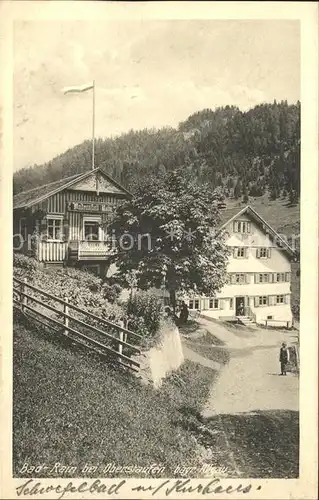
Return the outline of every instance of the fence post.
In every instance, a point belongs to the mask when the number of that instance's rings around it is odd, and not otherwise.
[[[122,354],[123,348],[123,346],[120,342],[118,345],[118,350],[119,354]],[[122,341],[123,341],[124,335],[123,331],[119,331],[119,340]],[[119,361],[121,361],[121,357],[119,355]]]
[[[63,306],[63,311],[65,315],[64,316],[64,322],[65,328],[64,333],[67,337],[69,333],[68,326],[69,328],[69,317],[67,316],[65,316],[69,314],[69,308],[68,301],[69,301],[68,297],[65,297],[65,302]]]
[[[27,305],[27,298],[26,296],[21,294],[22,302],[22,307],[21,309],[24,314],[26,310],[27,309],[23,306]],[[27,282],[27,278],[24,278],[24,284],[22,286],[22,291],[25,295],[27,292],[27,288],[26,284]]]

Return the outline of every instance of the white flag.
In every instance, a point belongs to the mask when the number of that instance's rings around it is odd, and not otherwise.
[[[93,83],[89,83],[91,84],[86,84],[79,86],[65,87],[61,90],[64,94],[73,93],[80,93],[93,89]]]

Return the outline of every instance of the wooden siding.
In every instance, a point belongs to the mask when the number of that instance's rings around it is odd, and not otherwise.
[[[103,194],[103,193],[98,196],[95,194],[76,191],[64,191],[54,195],[40,203],[32,207],[34,212],[38,210],[41,210],[48,213],[53,213],[62,214],[66,213],[67,209],[67,203],[74,201],[90,201],[94,202],[107,203],[113,206],[118,206],[124,202],[125,198],[118,195],[107,194]]]
[[[47,242],[43,241],[39,242],[38,249],[38,260],[45,262],[57,262],[64,261],[66,257],[66,250],[67,244],[63,242]]]
[[[39,214],[38,228],[40,232],[44,232],[47,225],[45,215],[55,215],[64,216],[62,221],[63,227],[64,241],[43,241],[38,242],[37,257],[40,262],[60,262],[65,261],[68,257],[68,248],[69,242],[76,241],[80,242],[83,238],[83,217],[88,216],[105,216],[104,212],[97,212],[68,210],[68,203],[73,202],[91,202],[107,204],[115,208],[122,204],[125,200],[125,195],[114,194],[110,193],[108,194],[102,193],[98,195],[96,193],[66,190],[55,194],[43,201],[33,206],[26,215],[28,221],[29,216],[39,211],[44,214],[40,221],[40,216]],[[14,218],[14,229],[17,229],[19,217],[23,214],[24,215],[23,211],[17,211]],[[97,259],[102,257],[101,251],[97,251]],[[34,226],[27,229],[32,234],[35,228]],[[93,248],[89,255],[95,258]],[[27,254],[26,248],[19,250]],[[105,249],[102,253],[105,255]]]

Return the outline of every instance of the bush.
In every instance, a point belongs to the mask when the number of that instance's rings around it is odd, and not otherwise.
[[[102,292],[105,299],[112,303],[113,303],[118,299],[120,295],[122,290],[121,286],[117,284],[113,284],[111,285],[105,282],[102,286]]]
[[[111,303],[104,297],[101,285],[102,280],[94,275],[87,272],[71,268],[57,269],[46,269],[41,267],[35,260],[25,256],[18,256],[14,261],[14,277],[21,279],[27,278],[28,283],[58,298],[64,299],[67,297],[72,305],[79,307],[83,312],[87,311],[98,317],[116,322],[123,316],[125,310],[118,305]],[[47,313],[53,316],[60,316],[58,313],[63,307],[54,300],[48,297],[42,296],[42,301],[56,308],[57,313]],[[105,325],[97,320],[90,320],[90,323],[105,330]],[[85,321],[85,317],[80,313],[73,311],[73,316]],[[28,293],[32,296],[39,297],[38,292],[29,290]]]
[[[298,303],[294,303],[296,304],[293,304],[291,308],[292,310],[293,316],[297,319],[299,320],[300,316],[300,304]]]
[[[131,297],[129,299],[127,303],[127,314],[133,316],[132,323],[134,327],[134,322],[140,322],[139,327],[140,327],[138,333],[149,336],[153,336],[157,333],[160,324],[162,303],[157,294],[151,290],[146,291],[138,291]],[[141,322],[141,318],[143,319],[143,323]]]
[[[22,254],[17,253],[13,253],[13,266],[17,268],[20,268],[25,270],[32,271],[40,268],[40,264],[39,263],[36,259],[28,257]]]
[[[101,289],[102,279],[87,271],[77,269],[73,268],[63,268],[65,269],[60,269],[54,272],[58,275],[56,276],[60,276],[63,278],[67,277],[73,280],[78,283],[83,287],[87,287],[90,291],[96,292]]]

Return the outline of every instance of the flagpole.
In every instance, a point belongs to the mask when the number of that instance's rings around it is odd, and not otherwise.
[[[94,170],[95,166],[95,80],[93,80],[93,104],[92,123],[92,170]]]

